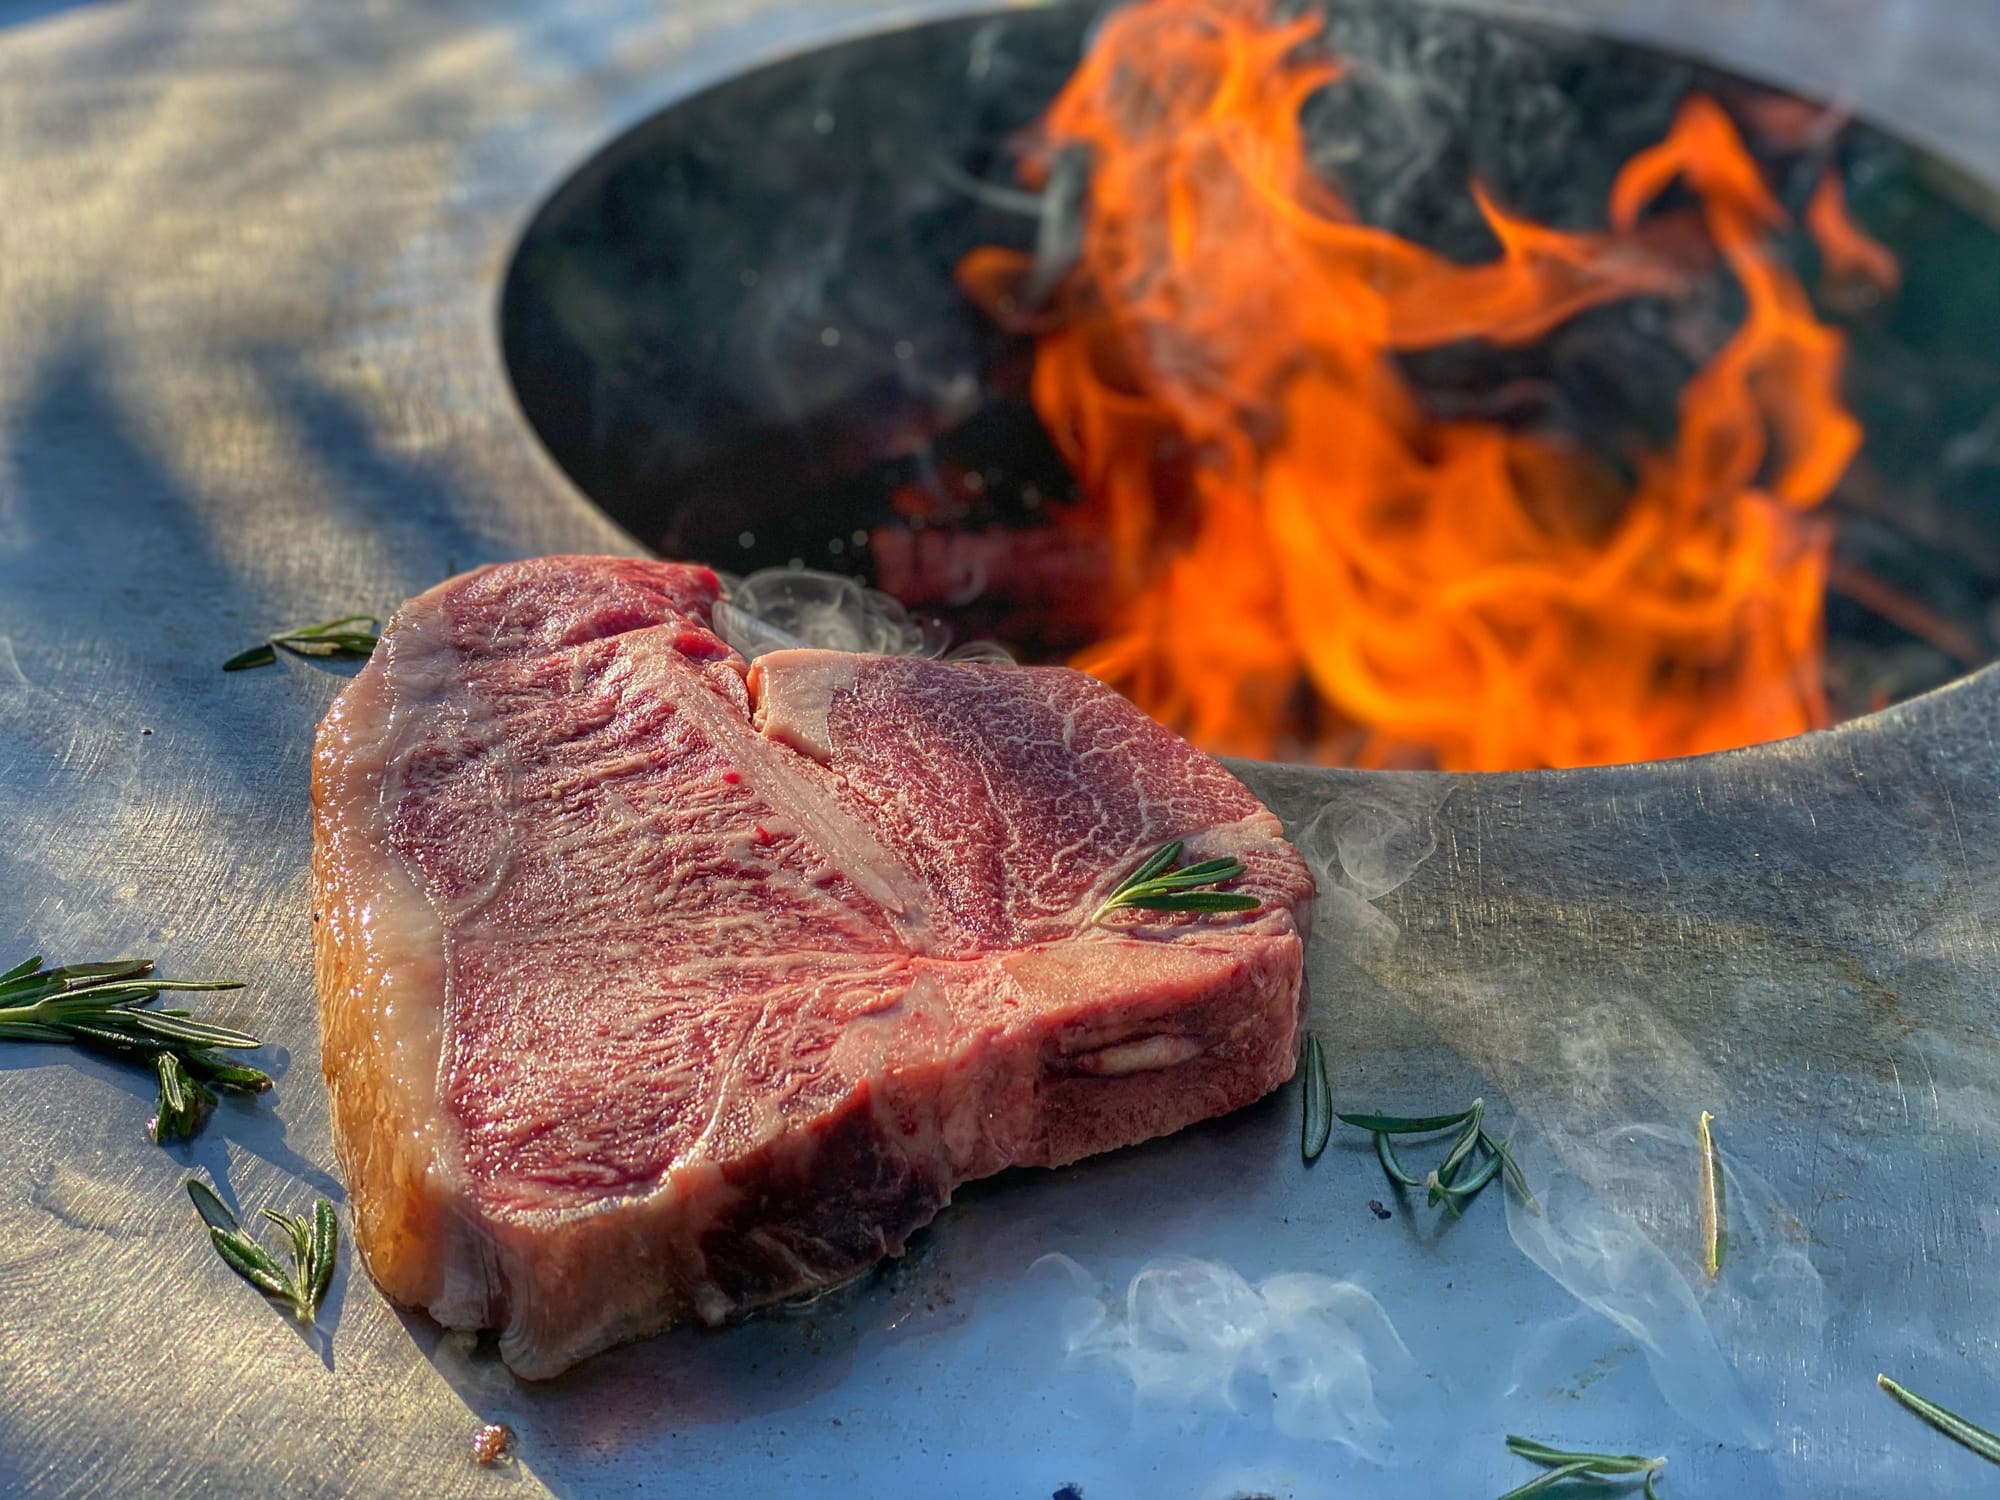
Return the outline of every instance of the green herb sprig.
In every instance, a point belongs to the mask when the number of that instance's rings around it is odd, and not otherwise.
[[[1372,1132],[1378,1158],[1391,1181],[1400,1186],[1425,1191],[1431,1206],[1442,1204],[1453,1217],[1497,1176],[1502,1176],[1528,1213],[1539,1213],[1539,1206],[1514,1158],[1508,1140],[1496,1140],[1484,1127],[1484,1100],[1476,1098],[1466,1110],[1444,1115],[1413,1117],[1341,1113],[1336,1116],[1341,1122]],[[1394,1144],[1394,1137],[1430,1135],[1455,1128],[1458,1133],[1440,1164],[1420,1178],[1405,1168]]]
[[[356,614],[312,625],[285,630],[271,636],[265,642],[232,656],[222,664],[222,671],[236,671],[272,665],[276,662],[278,648],[305,657],[365,659],[371,655],[380,638],[380,622],[377,616]]]
[[[1935,1403],[1908,1390],[1884,1374],[1877,1374],[1877,1385],[1910,1411],[1953,1440],[1994,1464],[2000,1464],[2000,1437],[1972,1423]]]
[[[159,1109],[150,1129],[156,1143],[192,1138],[216,1103],[214,1090],[250,1095],[270,1088],[272,1079],[260,1070],[216,1056],[212,1049],[245,1050],[262,1046],[259,1037],[192,1017],[184,1009],[143,1009],[163,991],[210,991],[242,988],[239,981],[176,981],[151,977],[152,959],[74,965],[46,971],[37,955],[0,974],[0,1040],[67,1043],[154,1068],[160,1086]]]
[[[1546,1472],[1505,1494],[1499,1500],[1526,1500],[1572,1480],[1604,1480],[1643,1476],[1642,1496],[1647,1500],[1658,1500],[1654,1482],[1667,1459],[1558,1449],[1510,1434],[1506,1439],[1507,1448],[1517,1456],[1545,1466]]]
[[[1175,867],[1185,845],[1178,839],[1162,847],[1133,870],[1091,916],[1091,924],[1097,924],[1116,909],[1138,909],[1162,911],[1228,912],[1256,910],[1261,904],[1259,898],[1247,894],[1201,888],[1224,885],[1245,873],[1244,863],[1232,857],[1214,858],[1184,867]]]
[[[268,1207],[260,1212],[284,1232],[291,1255],[291,1266],[288,1271],[259,1242],[243,1230],[242,1225],[212,1189],[198,1179],[188,1178],[183,1183],[219,1255],[238,1275],[274,1301],[284,1304],[300,1324],[310,1327],[328,1289],[336,1263],[339,1241],[338,1222],[331,1202],[323,1198],[317,1200],[309,1217],[290,1215]]]

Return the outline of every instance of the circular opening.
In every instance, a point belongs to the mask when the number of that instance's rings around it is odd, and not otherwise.
[[[648,546],[740,573],[789,565],[852,574],[1030,661],[1079,660],[1208,748],[1280,758],[1479,768],[1613,761],[1722,748],[1856,716],[1935,687],[1990,659],[2000,620],[2000,249],[1990,193],[1924,151],[1812,102],[1672,57],[1576,33],[1391,3],[1324,5],[1272,56],[1300,92],[1190,220],[1215,242],[1167,279],[1120,286],[1103,236],[1165,222],[1142,197],[1174,139],[1242,140],[1246,123],[1212,118],[1220,85],[1197,52],[1152,61],[1090,5],[973,17],[870,36],[752,71],[661,112],[580,169],[529,226],[503,291],[502,346],[524,413],[583,492]],[[1121,77],[1150,79],[1144,109],[1108,85],[1095,106],[1124,132],[1115,148],[1079,146],[1045,121],[1093,45],[1121,47]],[[1584,290],[1462,317],[1510,249],[1527,265],[1584,258]],[[1427,276],[1359,355],[1320,329],[1328,301],[1357,286],[1372,317],[1415,265]],[[1276,204],[1256,162],[1292,127],[1303,168]],[[1137,434],[1076,436],[1127,399],[1146,408]],[[1358,428],[1328,424],[1360,388],[1385,393]],[[1270,327],[1296,346],[1243,353],[1241,332]],[[1320,407],[1299,397],[1329,367],[1349,372]],[[1057,368],[1085,369],[1089,392],[1051,395]],[[1342,254],[1360,268],[1336,287],[1313,278]],[[1705,128],[1734,144],[1670,158]],[[1227,370],[1222,418],[1200,408]],[[1194,100],[1161,104],[1194,70]]]

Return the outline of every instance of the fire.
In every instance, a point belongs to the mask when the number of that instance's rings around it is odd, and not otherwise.
[[[1821,323],[1771,242],[1787,219],[1721,108],[1691,97],[1665,139],[1624,166],[1601,233],[1564,233],[1521,220],[1473,188],[1502,253],[1488,264],[1460,265],[1366,224],[1309,161],[1299,110],[1340,68],[1314,45],[1319,19],[1276,20],[1270,0],[1156,0],[1117,12],[1043,121],[1029,180],[1045,179],[1058,153],[1088,153],[1090,205],[1079,259],[1042,307],[1025,308],[1031,259],[994,248],[967,257],[960,283],[995,316],[1038,334],[1031,396],[1086,496],[1066,520],[1109,548],[1111,630],[1075,661],[1202,745],[1224,753],[1467,769],[1580,765],[1688,754],[1782,737],[1829,722],[1819,667],[1831,524],[1815,513],[1855,453],[1860,432],[1838,399],[1842,336]],[[1608,300],[1681,292],[1719,265],[1739,283],[1748,307],[1741,326],[1684,388],[1672,447],[1628,454],[1629,477],[1551,431],[1429,414],[1398,371],[1395,355],[1467,339],[1520,344]],[[1846,226],[1835,189],[1812,226]],[[1677,183],[1699,214],[1656,206]]]
[[[1846,210],[1844,193],[1839,178],[1830,171],[1820,177],[1806,211],[1806,221],[1821,250],[1829,279],[1871,286],[1876,293],[1892,293],[1900,285],[1900,269],[1892,253],[1853,222]]]

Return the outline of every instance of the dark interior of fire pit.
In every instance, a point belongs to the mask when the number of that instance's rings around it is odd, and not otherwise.
[[[584,166],[535,218],[518,249],[501,305],[504,354],[527,419],[575,484],[647,546],[739,572],[790,564],[855,574],[1029,659],[1060,659],[1097,630],[1090,560],[1069,550],[1048,517],[1073,497],[1073,481],[1026,399],[1033,340],[998,329],[960,293],[953,270],[975,246],[1033,249],[1058,270],[1079,229],[1082,177],[1063,173],[1038,197],[1017,184],[1019,143],[1078,63],[1102,7],[1068,6],[964,19],[867,37],[762,68],[664,110]],[[1477,180],[1511,210],[1560,228],[1599,225],[1617,167],[1663,134],[1679,102],[1698,89],[1766,135],[1745,131],[1795,220],[1823,169],[1841,169],[1851,214],[1901,262],[1901,292],[1883,297],[1832,281],[1803,230],[1785,240],[1821,314],[1849,335],[1845,396],[1867,439],[1827,507],[1839,522],[1828,604],[1827,690],[1838,715],[1852,716],[1935,686],[1993,657],[2000,583],[2000,250],[1986,190],[1908,143],[1774,91],[1676,59],[1603,39],[1388,1],[1327,6],[1329,38],[1351,64],[1347,79],[1306,106],[1310,138],[1365,220],[1465,262],[1496,250],[1466,186]],[[1659,302],[1639,297],[1578,316],[1527,349],[1458,344],[1405,359],[1405,375],[1435,411],[1497,415],[1520,389],[1615,466],[1623,434],[1672,430],[1676,394],[1694,368]],[[1725,321],[1741,310],[1721,299],[1698,312]]]

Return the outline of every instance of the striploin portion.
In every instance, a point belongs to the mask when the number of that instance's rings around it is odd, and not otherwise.
[[[686,565],[571,556],[493,567],[451,580],[406,604],[321,726],[314,766],[314,929],[326,1072],[362,1257],[386,1293],[452,1327],[500,1329],[503,1357],[523,1376],[551,1376],[594,1351],[690,1317],[713,1322],[844,1279],[899,1248],[967,1180],[1013,1165],[1057,1166],[1250,1103],[1290,1075],[1301,1002],[1302,934],[1312,879],[1271,815],[1235,778],[1093,680],[1073,672],[785,650],[748,667],[709,627],[715,576]],[[1090,915],[1129,868],[1171,838],[1186,841],[1186,859],[1240,857],[1254,913]]]

